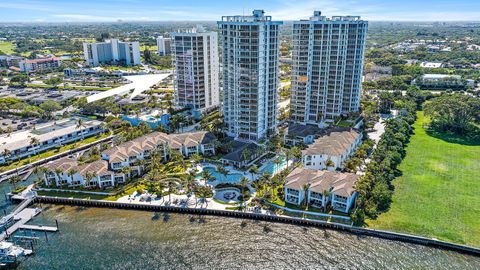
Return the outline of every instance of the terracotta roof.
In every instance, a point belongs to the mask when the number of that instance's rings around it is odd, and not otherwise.
[[[130,156],[137,155],[145,150],[151,150],[162,144],[168,144],[171,149],[178,149],[183,145],[187,147],[210,143],[217,138],[211,133],[204,131],[199,131],[197,132],[193,132],[178,134],[172,134],[168,135],[160,132],[154,132],[135,139],[121,144],[115,147],[113,147],[103,152],[105,154],[109,156],[111,162],[120,162],[126,160]]]
[[[67,157],[64,157],[48,163],[42,166],[43,167],[50,171],[56,171],[54,170],[59,169],[62,171],[66,173],[67,172],[71,169],[75,169],[77,165],[77,161],[71,158]]]
[[[104,160],[99,160],[89,163],[83,164],[77,167],[76,169],[82,176],[86,176],[87,172],[94,173],[99,176],[107,172],[108,170],[108,162]]]
[[[324,154],[332,156],[339,156],[346,152],[348,148],[349,148],[353,145],[360,135],[360,133],[353,129],[346,131],[333,131],[319,138],[305,150],[301,151],[305,155],[317,155]]]
[[[62,59],[57,57],[51,57],[53,58],[48,58],[34,59],[30,59],[24,60],[26,64],[27,63],[40,63],[52,61],[59,61]]]
[[[355,174],[349,173],[333,172],[324,170],[320,170],[301,168],[297,168],[286,177],[286,182],[285,187],[303,191],[303,187],[307,184],[310,184],[310,190],[315,192],[322,193],[326,190],[333,192],[337,195],[348,197],[355,191],[353,187],[360,176]]]

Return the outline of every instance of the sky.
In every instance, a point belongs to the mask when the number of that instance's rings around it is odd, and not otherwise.
[[[264,9],[267,15],[272,15],[274,20],[290,20],[307,19],[316,10],[320,10],[325,16],[340,15],[355,15],[371,21],[480,21],[480,0],[72,0],[0,0],[0,22],[106,22],[122,20],[127,21],[216,21],[223,15],[249,15],[253,9]]]

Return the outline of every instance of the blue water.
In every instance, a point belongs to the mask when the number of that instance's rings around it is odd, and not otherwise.
[[[278,165],[273,162],[273,160],[269,160],[264,167],[260,170],[260,174],[267,173],[271,175],[272,175],[279,172],[281,170],[286,166],[286,160],[282,158],[282,162],[278,164]]]
[[[203,168],[204,171],[209,171],[216,179],[219,183],[233,183],[241,181],[239,180],[244,176],[241,174],[235,173],[229,174],[225,177],[224,175],[217,172],[215,168],[211,167],[206,167],[208,168]],[[203,174],[201,173],[195,178],[200,179],[203,177]]]

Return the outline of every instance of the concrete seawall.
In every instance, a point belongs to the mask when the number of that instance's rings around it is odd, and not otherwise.
[[[110,201],[89,200],[69,198],[52,197],[44,196],[39,196],[35,198],[35,203],[58,204],[91,207],[125,209],[149,211],[168,212],[229,217],[276,222],[308,226],[320,227],[342,231],[359,235],[378,237],[380,238],[417,244],[465,253],[471,255],[480,256],[480,248],[473,247],[451,243],[434,239],[418,236],[387,231],[371,229],[321,221],[311,220],[292,217],[270,215],[255,213],[234,211],[197,208],[184,208],[180,207],[139,204],[125,203]]]

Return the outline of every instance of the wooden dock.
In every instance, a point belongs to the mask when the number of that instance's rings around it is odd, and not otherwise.
[[[35,216],[41,212],[42,211],[38,208],[26,208],[14,214],[14,217],[15,223],[12,225],[10,227],[0,234],[0,241],[3,241],[11,235],[15,233],[18,229],[20,229],[29,221]]]

